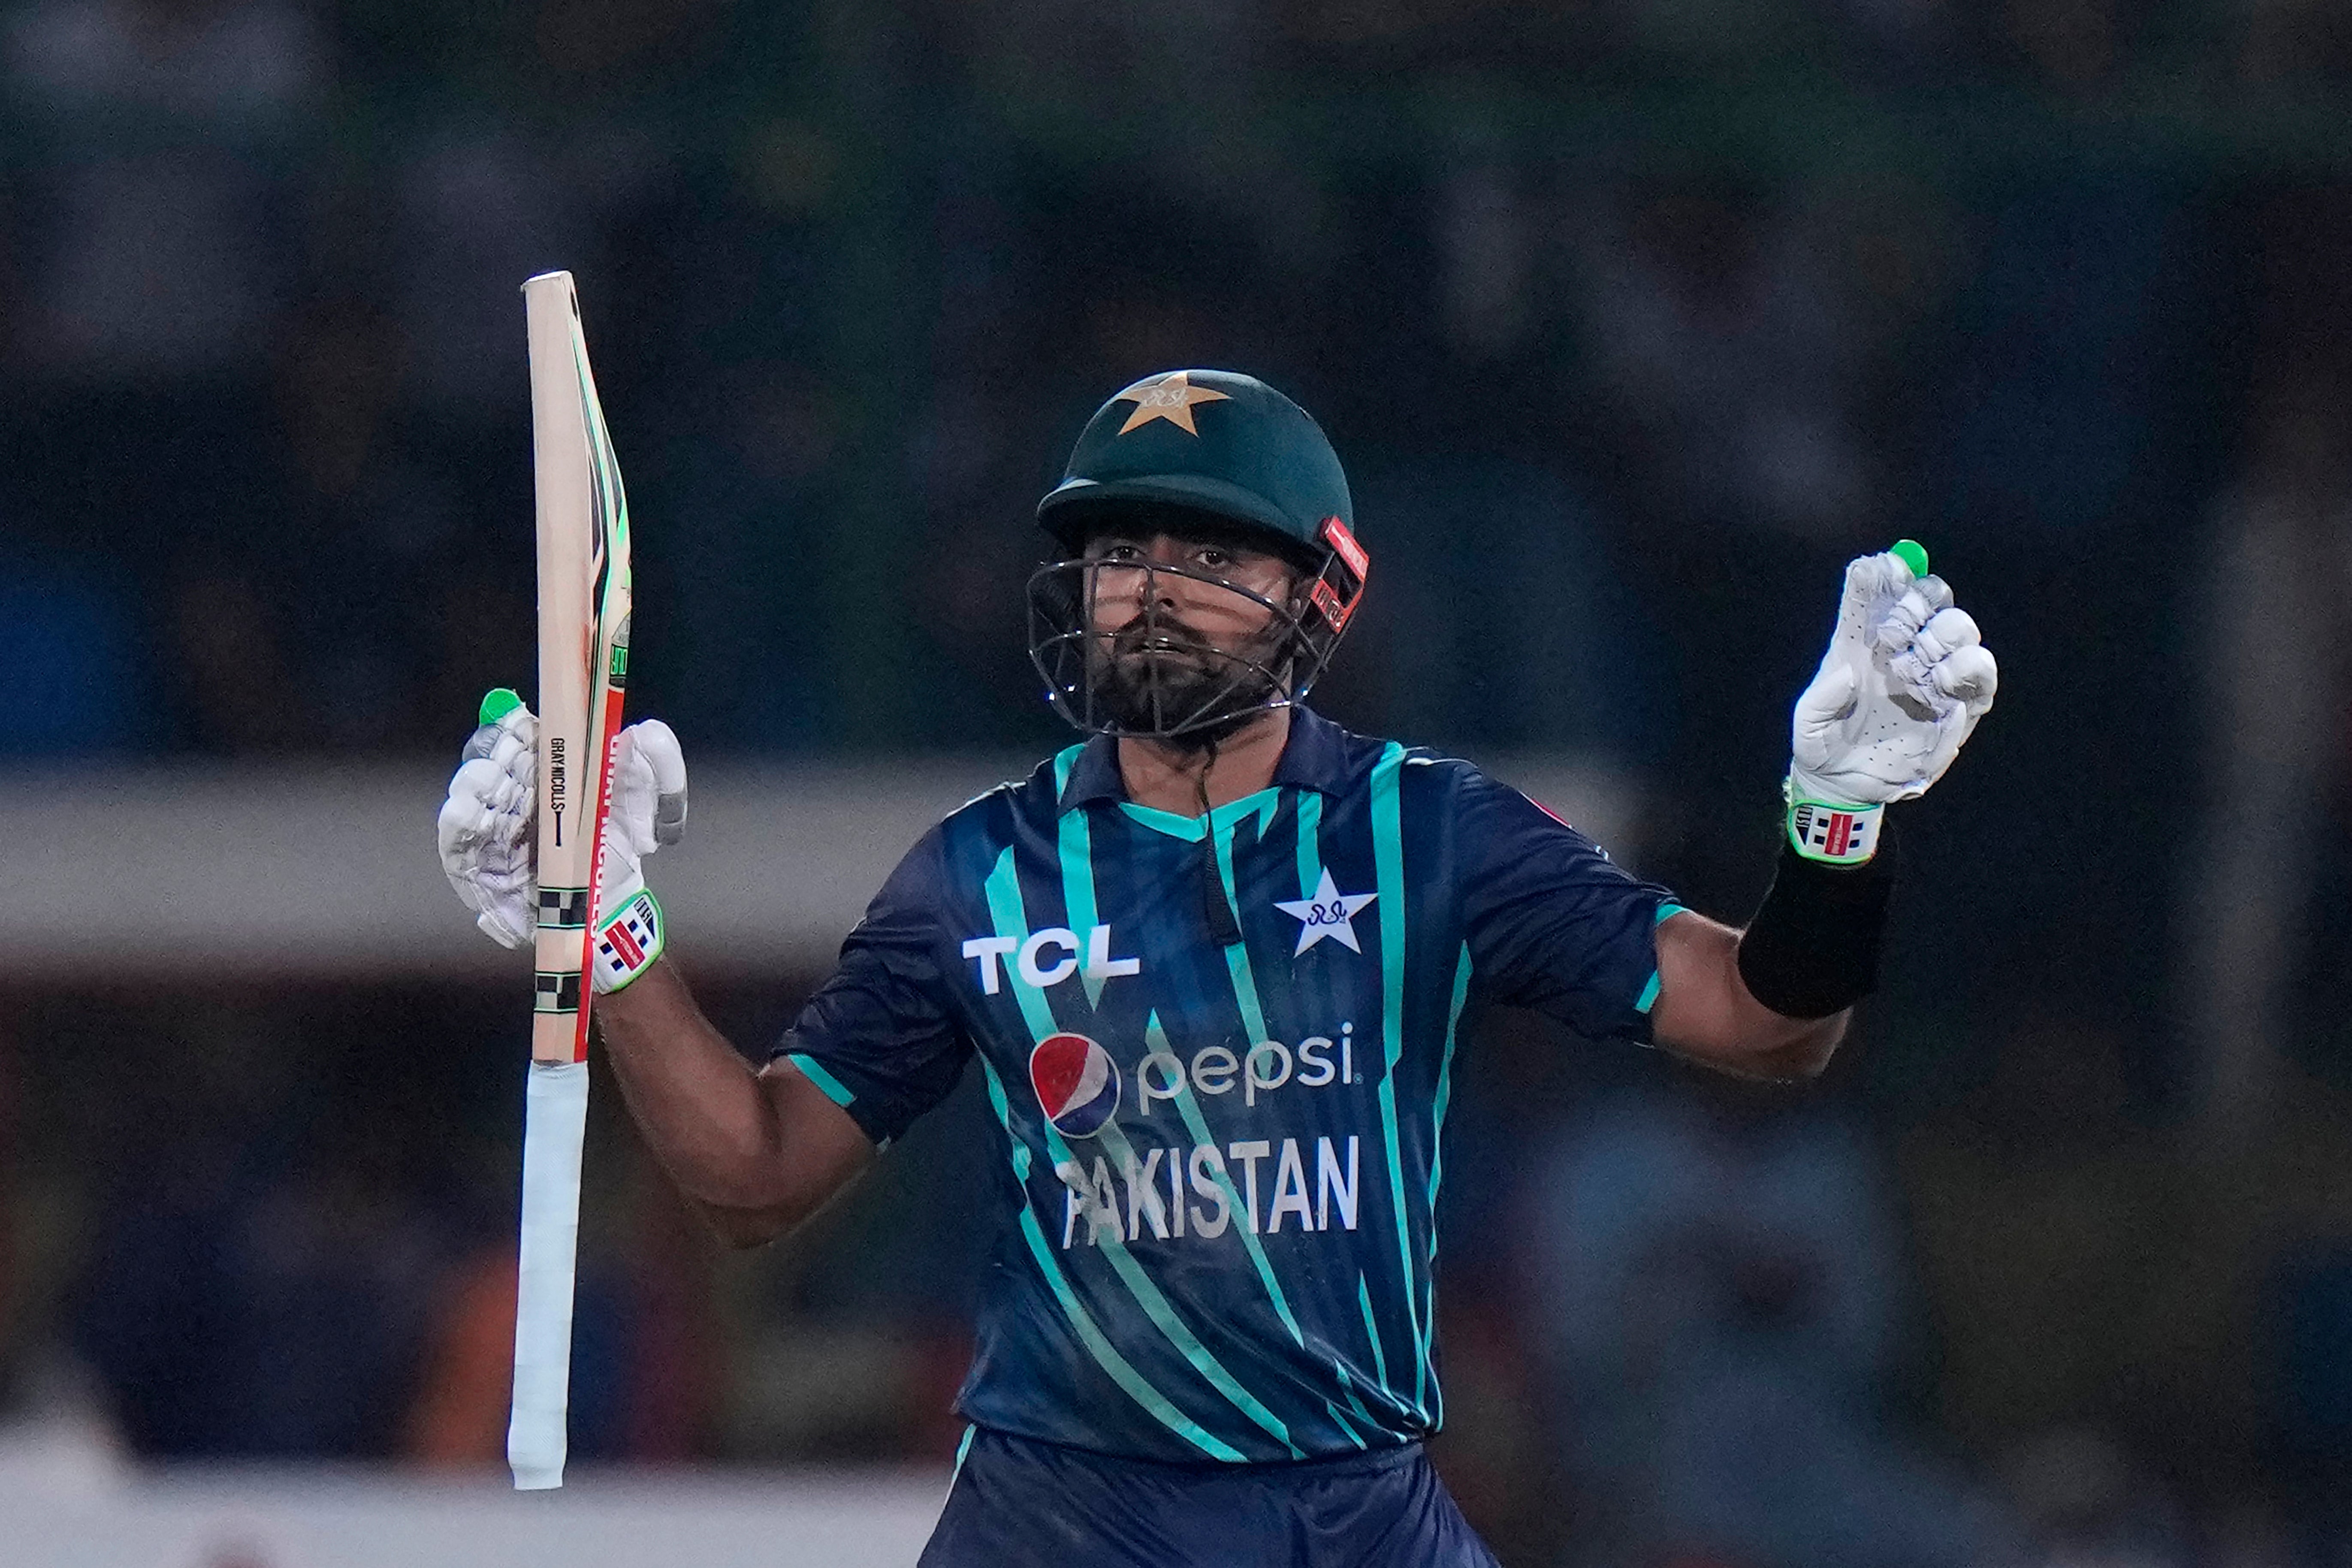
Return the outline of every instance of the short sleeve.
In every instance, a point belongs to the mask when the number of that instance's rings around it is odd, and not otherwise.
[[[1485,995],[1542,1012],[1591,1038],[1650,1039],[1650,1011],[1658,992],[1655,927],[1681,907],[1664,888],[1639,880],[1618,867],[1592,842],[1524,795],[1467,769],[1456,799],[1456,846],[1463,868],[1463,906],[1473,971]]]
[[[904,858],[843,944],[837,969],[810,1000],[771,1055],[789,1060],[846,1111],[877,1144],[887,1145],[952,1090],[971,1047],[948,1005],[941,968],[940,911],[944,892],[940,835],[936,829]]]

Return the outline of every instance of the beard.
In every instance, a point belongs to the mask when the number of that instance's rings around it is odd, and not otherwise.
[[[1220,649],[1177,621],[1147,614],[1091,646],[1087,682],[1096,712],[1120,732],[1161,738],[1185,751],[1207,750],[1231,735],[1258,712],[1283,700],[1287,693],[1278,673],[1284,639],[1279,627],[1270,627],[1234,649]]]

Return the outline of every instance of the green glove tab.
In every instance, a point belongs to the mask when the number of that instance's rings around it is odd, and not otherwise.
[[[1906,538],[1898,541],[1886,552],[1902,561],[1910,570],[1915,580],[1928,575],[1929,561],[1927,550],[1916,542]]]
[[[501,687],[488,691],[482,700],[478,711],[478,725],[495,725],[508,714],[523,705],[521,698],[514,689]]]

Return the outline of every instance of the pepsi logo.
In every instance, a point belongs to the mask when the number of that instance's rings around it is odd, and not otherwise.
[[[1083,1138],[1094,1136],[1115,1114],[1120,1100],[1121,1077],[1106,1050],[1087,1036],[1059,1032],[1044,1039],[1033,1050],[1029,1068],[1034,1090],[1047,1120],[1066,1137]]]

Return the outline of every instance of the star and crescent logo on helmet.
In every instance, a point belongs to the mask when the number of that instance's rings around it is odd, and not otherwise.
[[[1165,420],[1192,436],[1199,437],[1192,408],[1198,404],[1230,400],[1229,394],[1189,384],[1189,372],[1181,370],[1140,380],[1114,396],[1113,401],[1128,400],[1137,405],[1117,434],[1122,436],[1155,420]]]

